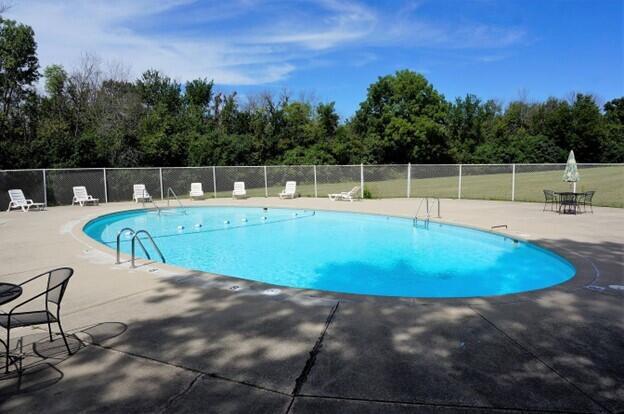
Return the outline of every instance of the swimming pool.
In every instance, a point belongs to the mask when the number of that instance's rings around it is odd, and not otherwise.
[[[502,295],[540,289],[562,283],[575,275],[575,268],[565,259],[538,246],[499,235],[463,227],[432,222],[427,226],[421,221],[415,224],[411,219],[387,216],[341,212],[231,207],[198,207],[194,208],[165,210],[160,214],[150,210],[134,210],[102,216],[87,223],[83,230],[90,237],[114,249],[117,234],[124,227],[149,230],[168,262],[181,267],[290,287],[369,295],[442,298]],[[131,242],[124,234],[120,250],[130,254]]]

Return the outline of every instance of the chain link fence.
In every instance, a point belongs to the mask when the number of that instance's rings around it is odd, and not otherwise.
[[[46,170],[46,179],[47,205],[63,205],[72,204],[73,196],[73,186],[85,186],[89,194],[98,199],[102,202],[106,202],[106,189],[104,183],[104,174],[102,169],[73,169],[69,170],[54,169],[50,170]]]
[[[269,197],[278,195],[282,192],[287,181],[296,181],[297,184],[296,193],[301,196],[306,197],[313,197],[317,196],[315,181],[315,166],[304,165],[300,166],[293,165],[291,166],[267,166],[267,191]]]
[[[168,189],[171,189],[178,198],[189,198],[190,194],[190,183],[201,183],[205,198],[214,197],[215,192],[214,179],[214,169],[210,167],[181,167],[179,168],[162,168],[163,189],[165,198],[168,193]]]
[[[356,186],[362,187],[362,167],[359,165],[320,165],[316,167],[317,191],[318,197],[325,197],[329,194],[342,192],[350,190]],[[361,197],[362,191],[359,192]]]
[[[224,166],[220,167],[215,167],[216,187],[216,197],[231,197],[234,184],[234,182],[241,181],[245,183],[246,192],[249,197],[264,197],[267,195],[265,177],[265,167],[261,166]]]
[[[231,197],[234,181],[244,181],[249,197],[275,197],[282,191],[286,181],[297,181],[297,194],[304,197],[325,197],[331,193],[347,191],[358,185],[364,189],[360,196],[376,198],[428,197],[479,199],[540,202],[544,199],[543,190],[570,191],[573,186],[562,181],[565,164],[409,164],[405,165],[333,165],[241,166],[143,168],[110,168],[26,170],[0,170],[0,209],[9,205],[8,189],[23,189],[25,197],[52,205],[66,205],[72,202],[74,186],[85,186],[88,192],[102,202],[131,201],[134,184],[145,184],[148,192],[157,200],[167,198],[167,191],[170,187],[179,198],[188,198],[191,182],[201,182],[206,198]],[[624,164],[578,164],[580,180],[576,185],[576,192],[595,190],[594,205],[624,208]]]
[[[459,194],[459,165],[453,164],[415,164],[410,166],[410,197],[428,197],[451,198],[457,198]]]
[[[471,199],[504,200],[511,200],[512,196],[513,166],[508,164],[506,165],[461,165],[461,197]]]
[[[13,189],[22,189],[26,198],[31,199],[36,202],[42,202],[46,203],[46,191],[45,174],[43,170],[6,170],[0,172],[0,208],[7,208],[10,202],[8,190]]]
[[[157,168],[142,168],[130,169],[116,168],[114,169],[105,169],[107,188],[107,202],[124,201],[132,200],[134,184],[144,184],[148,193],[155,199],[163,197],[163,190],[161,176],[161,169]],[[87,188],[88,192],[91,189]]]
[[[580,179],[576,186],[576,192],[596,191],[593,201],[594,205],[616,207],[624,207],[624,164],[578,164]],[[572,191],[572,185],[562,181],[562,173],[566,164],[515,164],[515,201],[544,201],[543,189],[558,191]]]
[[[408,196],[408,186],[407,188],[409,167],[408,165],[368,165],[363,168],[364,183],[364,187],[371,196],[377,198],[395,198]]]

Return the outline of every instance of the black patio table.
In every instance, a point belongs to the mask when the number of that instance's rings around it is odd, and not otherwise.
[[[562,213],[563,208],[563,214],[577,214],[579,200],[583,197],[585,193],[569,192],[555,192],[559,199],[559,213]]]
[[[18,285],[10,283],[0,283],[0,305],[2,305],[12,301],[20,297],[23,292],[22,287]],[[21,359],[21,355],[9,355],[10,360],[10,364],[14,364]],[[0,342],[6,347],[7,345],[1,339]]]

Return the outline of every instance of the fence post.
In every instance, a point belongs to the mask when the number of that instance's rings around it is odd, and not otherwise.
[[[459,171],[458,190],[458,199],[461,199],[462,187],[462,164],[459,164]]]
[[[161,196],[161,200],[164,200],[164,190],[163,183],[162,168],[159,168],[160,186]]]
[[[317,170],[316,165],[313,166],[314,180],[314,194],[315,198],[318,198],[317,178]]]
[[[217,196],[217,192],[216,171],[216,167],[214,166],[212,167],[213,171],[213,183],[214,197],[216,200]]]
[[[42,170],[43,182],[43,190],[44,200],[44,204],[47,208],[47,191],[46,174],[46,170],[44,169]]]
[[[516,167],[516,163],[512,164],[512,184],[511,197],[511,201],[515,201],[515,183]]]
[[[268,192],[267,175],[267,167],[268,166],[264,165],[264,176],[265,194],[265,198],[268,198]]]
[[[108,203],[108,198],[107,185],[107,181],[106,168],[103,168],[103,175],[104,193],[105,203]]]
[[[408,163],[407,174],[407,198],[410,198],[411,190],[411,163]]]
[[[360,179],[361,189],[360,191],[361,197],[362,200],[364,197],[364,165],[365,164],[361,163]]]

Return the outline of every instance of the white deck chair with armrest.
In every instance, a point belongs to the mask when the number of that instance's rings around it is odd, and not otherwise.
[[[234,188],[232,193],[232,197],[235,198],[246,198],[247,194],[245,188],[245,183],[243,182],[235,182],[234,184]]]
[[[90,203],[94,205],[99,205],[99,199],[95,198],[88,194],[85,186],[73,186],[73,193],[74,195],[72,201],[72,205],[78,204],[81,206],[83,206]]]
[[[152,198],[146,189],[145,185],[143,184],[135,184],[133,187],[133,200],[138,203],[139,201],[143,202],[152,200]]]
[[[11,189],[7,192],[9,193],[10,201],[7,211],[14,209],[20,209],[24,212],[30,211],[30,208],[35,208],[40,210],[45,208],[45,203],[36,203],[31,199],[26,199],[22,190],[20,189]]]
[[[329,199],[333,201],[353,201],[358,198],[357,197],[360,187],[356,186],[347,192],[336,193],[332,194],[328,194]]]
[[[191,199],[196,199],[203,198],[204,194],[203,190],[202,183],[191,183],[191,189],[189,194]]]
[[[292,199],[296,197],[296,181],[287,181],[286,184],[285,189],[279,194],[279,198],[281,199],[290,198]]]

